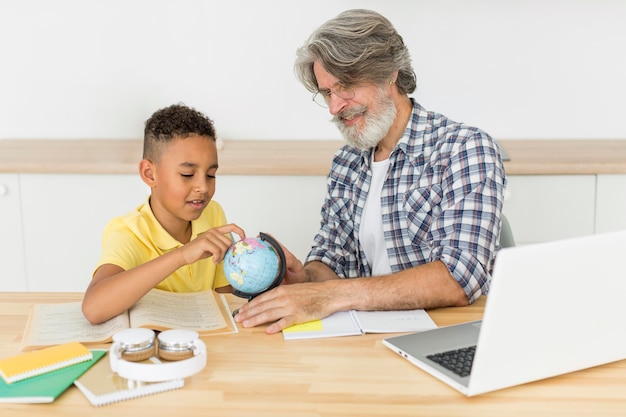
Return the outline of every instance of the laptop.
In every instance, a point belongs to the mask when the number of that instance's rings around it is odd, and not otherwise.
[[[477,395],[616,361],[626,359],[626,332],[624,328],[626,309],[624,298],[626,291],[626,231],[615,232],[503,249],[497,255],[482,320],[393,337],[385,338],[383,344],[413,364],[468,396]]]

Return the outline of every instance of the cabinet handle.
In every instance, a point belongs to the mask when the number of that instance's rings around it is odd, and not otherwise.
[[[8,187],[5,185],[4,184],[0,184],[0,197],[3,197],[7,195],[8,193]]]

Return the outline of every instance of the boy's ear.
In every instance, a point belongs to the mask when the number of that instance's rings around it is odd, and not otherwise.
[[[141,178],[148,186],[152,188],[155,183],[155,169],[154,164],[151,160],[143,159],[139,164],[139,171]]]

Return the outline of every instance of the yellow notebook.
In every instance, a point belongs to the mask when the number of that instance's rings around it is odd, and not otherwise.
[[[0,360],[0,375],[7,383],[11,383],[42,374],[78,363],[90,360],[93,358],[92,352],[79,342],[71,342],[21,354]]]

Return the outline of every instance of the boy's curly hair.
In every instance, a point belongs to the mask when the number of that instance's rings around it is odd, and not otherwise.
[[[204,136],[216,141],[216,134],[213,121],[204,114],[190,107],[180,104],[176,104],[158,110],[145,122],[143,152],[143,158],[157,162],[159,161],[163,150],[175,138],[185,138],[192,135]]]

